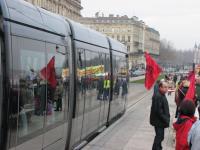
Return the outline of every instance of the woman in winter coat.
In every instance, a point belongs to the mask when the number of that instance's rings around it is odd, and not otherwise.
[[[196,117],[194,117],[195,109],[195,104],[190,100],[185,100],[181,102],[180,107],[180,111],[179,109],[180,115],[177,120],[173,125],[173,126],[176,131],[176,150],[189,150],[189,146],[187,140],[188,134],[193,124],[196,120]]]

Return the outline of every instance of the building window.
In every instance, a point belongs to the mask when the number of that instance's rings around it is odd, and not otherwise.
[[[125,39],[125,35],[122,36],[122,40],[124,43]]]
[[[116,29],[112,28],[112,32],[115,32],[115,30]]]
[[[128,36],[128,42],[132,41],[131,40],[131,36]]]
[[[120,41],[120,37],[121,36],[117,35],[117,40]]]
[[[127,51],[130,52],[130,45],[127,46]]]

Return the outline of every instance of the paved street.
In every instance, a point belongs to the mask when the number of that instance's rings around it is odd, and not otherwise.
[[[152,92],[150,93],[146,92],[144,89],[143,85],[130,85],[132,91],[129,91],[129,101],[128,105],[130,106],[127,111],[125,115],[119,120],[105,131],[88,144],[84,149],[85,150],[151,150],[152,142],[153,144],[154,135],[154,131],[153,127],[149,125],[149,116],[151,101]],[[173,135],[173,130],[174,129],[170,128],[165,130],[165,141],[164,139],[163,146],[164,150],[169,150],[174,149],[173,138],[172,133]],[[173,95],[168,97],[171,115],[171,125],[174,116],[175,108],[174,100],[174,96]],[[140,94],[134,94],[132,93],[137,93],[138,91]],[[142,89],[144,93],[140,93],[141,92]],[[143,99],[140,98],[144,97]],[[137,100],[141,99],[140,101]]]
[[[146,78],[145,77],[143,74],[142,76],[134,77],[130,77],[130,81],[134,81],[142,79]]]

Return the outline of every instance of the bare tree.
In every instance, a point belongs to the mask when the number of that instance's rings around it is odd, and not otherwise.
[[[175,48],[171,42],[166,40],[167,39],[162,39],[160,43],[160,54],[159,63],[164,65],[169,64],[174,65],[172,66],[183,65],[187,65],[192,64],[194,59],[193,52],[192,50],[179,50],[175,49]]]

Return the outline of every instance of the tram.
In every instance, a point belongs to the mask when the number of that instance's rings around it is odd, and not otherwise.
[[[128,88],[128,71],[127,50],[124,45],[102,34],[87,28],[82,25],[71,20],[55,14],[21,0],[1,0],[0,3],[0,150],[58,150],[79,149],[83,146],[121,116],[123,115],[126,109],[126,103]]]

